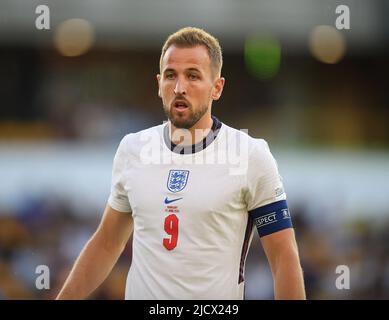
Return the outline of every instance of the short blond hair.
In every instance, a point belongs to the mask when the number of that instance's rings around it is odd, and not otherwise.
[[[205,46],[208,52],[211,61],[211,65],[214,73],[220,76],[221,71],[223,62],[222,54],[222,50],[218,40],[213,36],[202,29],[193,27],[186,27],[177,31],[169,36],[163,45],[160,60],[160,69],[162,72],[162,61],[165,54],[169,47],[173,45],[182,48],[190,48],[201,45]]]

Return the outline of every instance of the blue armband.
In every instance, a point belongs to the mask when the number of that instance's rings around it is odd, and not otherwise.
[[[282,200],[248,211],[255,224],[257,228],[260,237],[262,237],[287,228],[293,228],[290,214],[286,200]]]

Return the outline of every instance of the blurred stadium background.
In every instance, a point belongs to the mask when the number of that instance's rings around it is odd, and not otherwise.
[[[204,28],[218,37],[224,49],[226,87],[222,98],[213,108],[215,115],[231,126],[249,130],[250,134],[267,140],[277,160],[284,179],[301,253],[308,299],[389,299],[389,127],[387,123],[389,114],[388,76],[389,72],[389,2],[384,0],[370,1],[254,0],[143,1],[61,0],[0,0],[0,299],[45,299],[54,297],[82,247],[97,226],[109,194],[111,167],[114,153],[122,136],[162,122],[164,118],[155,80],[161,47],[167,35],[181,27],[190,25]],[[271,299],[273,293],[271,275],[258,238],[254,237],[246,267],[246,299]],[[131,258],[130,243],[111,275],[91,297],[97,299],[122,299],[126,275]],[[348,265],[351,272],[350,290],[336,290],[337,265]],[[50,267],[50,290],[37,290],[35,268],[43,264]],[[48,5],[50,12],[50,30],[38,30],[35,26],[37,5]],[[350,30],[336,30],[337,5],[347,5],[350,10]]]

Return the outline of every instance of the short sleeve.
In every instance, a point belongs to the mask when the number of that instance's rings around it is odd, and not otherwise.
[[[256,226],[260,237],[263,237],[287,228],[293,228],[292,222],[281,177],[279,174],[276,161],[271,153],[265,140],[259,140],[253,149],[253,152],[250,157],[249,164],[247,182],[248,183],[247,198],[248,211]]]
[[[266,141],[262,139],[255,139],[254,145],[251,149],[247,174],[247,188],[246,199],[248,211],[250,211],[268,204],[278,201],[287,199],[286,196],[281,177],[279,173],[276,161],[271,153],[268,145]]]
[[[127,193],[124,187],[124,175],[123,173],[128,163],[128,157],[126,153],[126,147],[127,135],[121,141],[115,155],[113,163],[112,175],[111,186],[111,190],[110,195],[108,201],[109,206],[115,210],[122,212],[132,212],[128,197]]]

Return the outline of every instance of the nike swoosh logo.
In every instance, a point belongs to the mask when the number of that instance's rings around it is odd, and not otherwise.
[[[169,200],[167,196],[164,201],[165,204],[169,204],[176,201],[183,199],[184,198],[181,198]]]

